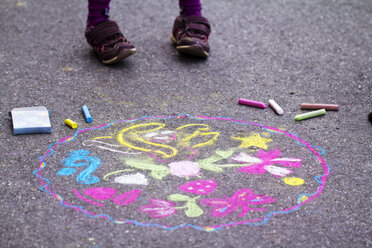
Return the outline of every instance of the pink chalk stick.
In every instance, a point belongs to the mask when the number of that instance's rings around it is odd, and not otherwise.
[[[267,107],[264,103],[256,101],[244,99],[243,98],[239,98],[238,101],[239,104],[245,105],[258,108],[266,109]]]

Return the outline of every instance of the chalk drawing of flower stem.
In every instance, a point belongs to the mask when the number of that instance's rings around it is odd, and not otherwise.
[[[193,217],[198,217],[204,213],[204,211],[200,208],[196,202],[196,200],[200,198],[200,196],[199,196],[192,198],[188,196],[181,194],[171,194],[173,195],[169,195],[167,199],[170,201],[179,202],[186,202],[185,205],[178,207],[174,207],[177,209],[186,209],[185,211],[185,215],[188,217],[195,218]]]
[[[142,170],[147,170],[151,171],[151,176],[156,179],[161,180],[170,173],[170,169],[167,166],[156,164],[152,158],[121,158],[122,162],[126,165],[130,166],[130,167]]]
[[[148,200],[152,203],[148,205],[145,205],[139,208],[138,211],[148,213],[150,213],[149,217],[156,218],[164,218],[169,216],[172,215],[178,211],[174,208],[175,203],[164,200],[158,199],[150,199]]]
[[[180,177],[185,177],[187,180],[191,177],[195,176],[199,177],[200,169],[202,169],[216,173],[220,173],[224,171],[223,167],[247,166],[247,164],[237,163],[239,164],[231,164],[219,165],[215,163],[230,158],[237,148],[232,148],[228,150],[216,150],[214,154],[204,159],[199,160],[195,162],[187,160],[183,161],[177,161],[169,163],[168,162],[168,166],[162,165],[155,163],[154,159],[149,157],[143,158],[122,158],[121,161],[126,165],[138,169],[143,170],[147,170],[151,171],[151,176],[156,179],[161,180],[166,176],[170,174]]]
[[[218,165],[215,164],[220,161],[228,158],[234,153],[235,149],[233,148],[230,149],[225,151],[221,150],[216,150],[214,154],[204,159],[199,160],[198,162],[201,168],[212,172],[220,173],[224,171],[225,170]]]
[[[185,209],[185,216],[192,218],[198,217],[205,212],[197,205],[196,201],[200,196],[193,198],[180,194],[173,194],[168,196],[168,201],[159,199],[149,199],[151,204],[140,207],[137,211],[150,213],[150,217],[155,218],[164,218],[174,214],[178,211],[177,210]],[[174,202],[183,202],[187,202],[182,206],[176,207]]]

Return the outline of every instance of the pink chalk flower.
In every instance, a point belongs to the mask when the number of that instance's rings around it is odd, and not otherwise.
[[[114,188],[107,188],[101,187],[97,187],[95,188],[91,188],[85,189],[83,193],[88,196],[90,196],[95,199],[98,200],[106,200],[113,197],[116,193],[116,189]]]
[[[225,196],[225,199],[202,199],[201,202],[204,205],[213,206],[212,213],[212,217],[224,217],[237,210],[241,208],[242,210],[238,217],[242,217],[249,211],[265,211],[265,208],[253,208],[249,206],[254,206],[267,204],[275,202],[275,199],[270,196],[255,194],[252,190],[247,188],[244,188],[237,191],[230,197]]]
[[[118,195],[114,198],[113,197],[114,197],[117,192],[118,191],[114,188],[95,187],[97,188],[92,188],[86,189],[83,191],[84,195],[89,196],[96,200],[103,200],[101,201],[107,200],[112,198],[112,201],[116,204],[121,206],[130,204],[136,201],[138,198],[142,190],[138,189],[126,192]],[[96,202],[92,201],[81,196],[80,195],[76,189],[75,195],[76,194],[81,199],[89,203],[100,206],[104,206],[103,204]]]
[[[127,205],[132,203],[136,201],[140,194],[142,190],[141,189],[137,189],[135,190],[129,191],[121,194],[117,196],[112,200],[115,204],[123,206],[123,205]]]
[[[190,161],[176,161],[178,162],[173,162],[167,165],[171,168],[170,169],[171,174],[176,176],[181,177],[198,176],[200,172],[200,167],[198,163]]]
[[[238,169],[237,171],[240,172],[252,174],[263,174],[267,171],[276,177],[283,177],[294,172],[289,169],[276,166],[273,164],[278,164],[283,166],[292,167],[301,167],[301,159],[295,158],[280,158],[281,154],[279,147],[277,150],[271,151],[266,152],[260,149],[257,155],[259,158],[253,157],[244,153],[241,153],[233,158],[237,162],[250,164],[249,166],[245,166]]]
[[[175,204],[171,202],[165,200],[155,199],[149,199],[149,201],[153,204],[143,206],[138,209],[138,211],[144,212],[148,212],[150,213],[150,217],[157,218],[163,218],[172,215],[177,211],[174,206]]]
[[[217,185],[217,183],[213,180],[197,180],[199,181],[195,181],[191,182],[181,185],[179,189],[182,191],[200,195],[204,195],[209,194],[213,192]]]

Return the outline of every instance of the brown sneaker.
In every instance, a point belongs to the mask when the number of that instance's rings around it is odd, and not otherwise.
[[[208,57],[210,49],[208,42],[208,38],[210,34],[211,30],[210,25],[207,19],[201,16],[192,16],[186,17],[178,16],[174,23],[171,39],[176,45],[176,49],[181,52],[186,53],[197,56],[204,57]]]
[[[94,50],[97,54],[100,60],[104,64],[111,64],[116,63],[131,55],[135,53],[136,51],[135,47],[124,37],[119,28],[116,22],[112,21],[105,21],[100,23],[93,27],[88,27],[85,32],[85,35],[88,43],[92,46]]]

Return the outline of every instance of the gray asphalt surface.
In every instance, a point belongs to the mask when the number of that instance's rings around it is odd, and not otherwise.
[[[178,1],[120,0],[112,1],[110,15],[118,23],[126,37],[137,47],[137,53],[115,66],[103,66],[85,41],[84,32],[87,10],[85,1],[3,0],[0,4],[0,202],[0,247],[372,247],[372,169],[371,154],[372,126],[366,118],[371,111],[372,73],[372,1],[324,0],[304,1],[282,0],[263,1],[259,0],[203,1],[203,13],[213,25],[210,38],[211,56],[205,60],[182,55],[177,53],[169,38],[174,20],[178,12]],[[212,218],[209,214],[213,208],[200,204],[206,214],[199,218],[187,218],[181,210],[168,218],[152,218],[138,211],[134,203],[127,208],[119,208],[113,204],[102,207],[82,201],[74,195],[74,189],[81,192],[89,186],[79,184],[73,177],[56,175],[71,151],[81,149],[85,138],[115,134],[128,123],[118,124],[103,130],[97,129],[85,132],[74,141],[59,146],[55,153],[42,159],[49,146],[65,137],[73,136],[75,132],[63,123],[67,118],[77,121],[80,128],[90,128],[115,121],[134,119],[146,116],[177,116],[186,113],[193,116],[225,117],[275,127],[297,135],[310,144],[324,149],[325,153],[322,157],[331,171],[318,196],[292,212],[272,216],[266,221],[257,221],[258,225],[238,224],[206,231],[203,227],[239,222],[238,212],[222,218]],[[260,175],[216,173],[214,179],[220,183],[212,197],[232,196],[240,183],[246,188],[277,196],[277,202],[268,206],[266,211],[273,213],[297,204],[297,196],[308,190],[320,190],[313,176],[320,174],[320,167],[307,168],[304,162],[315,163],[312,155],[303,147],[296,145],[291,137],[271,135],[274,144],[285,154],[303,158],[303,166],[295,170],[295,174],[305,179],[305,186],[289,188],[279,179],[267,173]],[[15,107],[46,106],[51,113],[52,133],[14,136],[9,111]],[[173,128],[197,122],[208,124],[215,130],[219,130],[224,140],[217,144],[225,150],[238,142],[229,139],[229,135],[267,132],[259,127],[245,127],[229,121],[183,119],[178,123],[176,118],[140,120],[134,124],[153,121],[164,123]],[[153,184],[141,186],[143,197],[164,197],[186,180],[169,176],[163,181],[156,181],[147,170],[141,171]],[[328,112],[322,117],[296,122],[294,116],[304,112],[299,107],[301,102],[333,103],[341,105],[339,111]],[[284,116],[278,116],[270,109],[264,110],[238,105],[236,100],[241,97],[266,102],[274,98],[285,110]],[[117,219],[132,219],[155,225],[118,224],[98,214],[105,214]],[[112,165],[120,159],[98,150],[91,153]],[[85,124],[80,107],[87,104],[93,116],[93,123]],[[213,155],[216,147],[206,145],[197,159],[205,158],[204,154]],[[249,211],[244,220],[263,217],[260,213]],[[114,183],[100,181],[99,187],[113,187]],[[91,216],[80,209],[66,206],[83,206],[87,211],[94,212]],[[191,228],[170,228],[187,223]],[[47,168],[40,170],[40,162],[47,162]],[[199,180],[206,179],[209,172],[203,172]],[[67,204],[62,204],[57,195],[63,196]],[[50,192],[41,186],[48,184]]]

